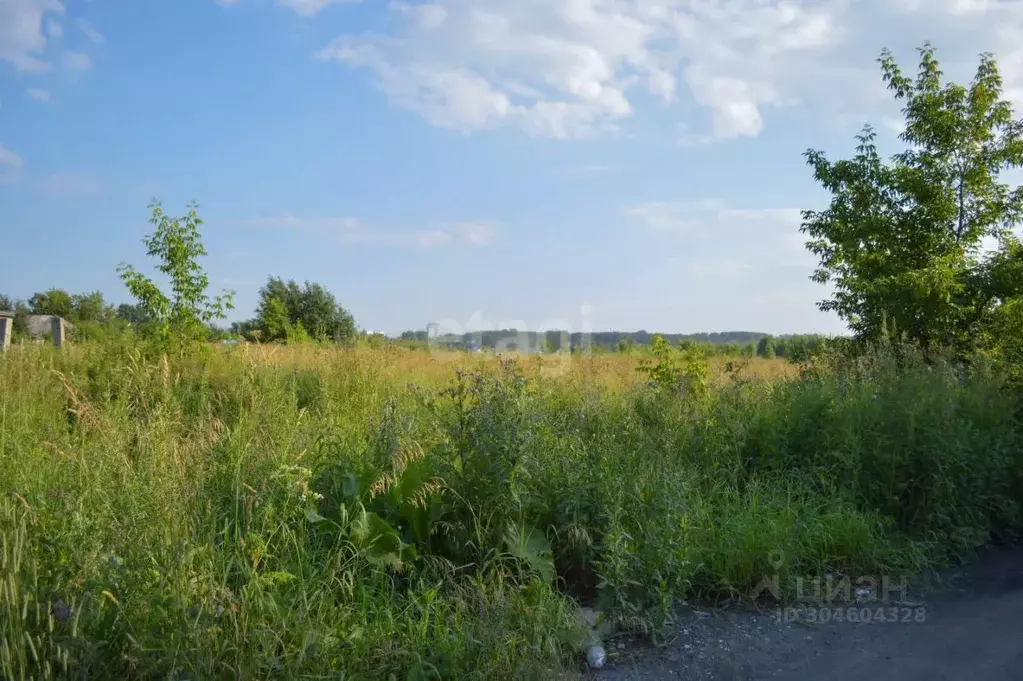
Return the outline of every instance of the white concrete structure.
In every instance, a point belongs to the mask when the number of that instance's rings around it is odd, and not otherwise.
[[[0,310],[0,351],[6,350],[10,345],[10,341],[13,330],[13,326],[15,315],[14,311],[4,311]]]
[[[51,340],[56,347],[61,347],[64,343],[66,336],[66,331],[70,324],[66,323],[63,318],[55,315],[29,315],[27,318],[27,328],[29,337],[35,340],[44,339],[48,334]]]

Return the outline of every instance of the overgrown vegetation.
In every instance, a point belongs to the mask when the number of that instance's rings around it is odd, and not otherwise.
[[[575,617],[580,603],[597,606],[621,630],[656,637],[670,630],[676,600],[718,597],[745,598],[767,576],[901,575],[966,556],[990,541],[1018,538],[1023,528],[1023,466],[1019,364],[1020,245],[1004,232],[1000,251],[986,260],[948,239],[995,228],[969,211],[1002,210],[1016,194],[993,187],[967,155],[991,141],[981,130],[962,153],[967,174],[948,182],[948,158],[926,148],[963,130],[929,121],[909,126],[922,148],[886,167],[869,156],[832,166],[814,156],[819,178],[836,172],[831,211],[806,216],[824,271],[839,279],[836,309],[855,323],[859,342],[809,345],[789,378],[768,381],[748,374],[746,358],[712,371],[699,344],[656,337],[634,372],[627,356],[532,357],[523,363],[386,346],[374,349],[246,344],[194,351],[229,301],[208,297],[196,214],[171,220],[156,207],[147,247],[172,285],[169,294],[128,266],[121,273],[138,302],[135,332],[64,348],[21,345],[0,361],[0,679],[549,679],[572,674],[574,655],[587,640]],[[325,291],[270,279],[264,292],[258,327],[289,343],[301,332],[341,340],[342,310]],[[927,49],[908,115],[951,121],[963,105],[1001,121],[993,63],[984,60],[974,96],[933,84],[936,65]],[[913,261],[885,229],[921,246],[940,244]],[[887,60],[884,73],[909,98],[908,84]],[[760,337],[757,350],[765,357],[776,353],[778,339]],[[636,377],[613,381],[611,357]],[[958,213],[946,211],[949,191],[964,197]],[[1008,208],[995,222],[1014,227]],[[49,294],[46,306],[69,302]]]
[[[526,378],[516,366],[463,373],[448,384],[409,386],[386,370],[407,350],[325,351],[314,369],[261,356],[255,347],[226,348],[207,359],[149,361],[135,348],[108,344],[55,351],[43,346],[6,354],[0,374],[2,533],[0,629],[4,678],[322,678],[550,678],[569,661],[579,641],[574,612],[579,599],[607,610],[627,629],[661,632],[677,599],[726,594],[742,596],[768,572],[775,551],[785,554],[784,574],[901,572],[964,554],[993,538],[1023,529],[1017,402],[989,369],[928,365],[916,356],[882,352],[843,368],[821,368],[791,381],[717,381],[702,394],[646,387],[605,390],[574,375]],[[685,376],[664,371],[666,386]]]

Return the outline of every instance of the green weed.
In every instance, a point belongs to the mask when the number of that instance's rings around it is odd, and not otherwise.
[[[175,359],[149,358],[128,341],[68,348],[20,347],[0,357],[0,677],[122,679],[545,679],[571,675],[581,636],[575,615],[579,602],[603,608],[617,625],[657,636],[670,626],[675,601],[694,598],[744,598],[766,576],[906,573],[965,555],[987,541],[1019,534],[1023,493],[1018,397],[990,367],[924,362],[912,353],[881,349],[859,360],[816,364],[792,379],[711,381],[675,349],[653,371],[654,386],[581,380],[579,372],[528,376],[515,364],[456,372],[446,387],[382,369],[365,350],[339,350],[299,364],[302,349],[233,348]]]

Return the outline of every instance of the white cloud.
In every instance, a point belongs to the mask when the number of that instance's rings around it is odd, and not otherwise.
[[[334,4],[353,4],[358,3],[362,0],[277,0],[277,4],[291,9],[300,15],[305,16],[312,16],[318,13],[327,7]]]
[[[46,90],[35,88],[31,88],[27,90],[27,94],[33,99],[37,101],[45,103],[50,101],[50,93]]]
[[[816,260],[805,248],[806,237],[800,233],[801,211],[793,208],[769,208],[759,209],[737,208],[719,200],[705,200],[691,203],[675,203],[657,202],[641,204],[627,209],[626,214],[655,234],[674,239],[658,243],[658,249],[672,266],[696,273],[711,271],[730,276],[739,276],[784,268],[799,270],[808,276]]]
[[[558,138],[582,136],[614,128],[634,112],[634,95],[643,91],[670,104],[678,98],[680,87],[686,85],[693,99],[711,111],[713,133],[719,138],[757,134],[762,126],[761,108],[790,103],[780,81],[798,65],[802,54],[834,43],[840,33],[834,20],[841,2],[829,0],[816,9],[782,0],[730,0],[694,2],[679,0],[521,0],[513,4],[500,0],[438,0],[432,4],[391,3],[402,28],[395,36],[343,36],[320,52],[320,57],[370,69],[387,95],[399,105],[417,111],[434,124],[469,131],[514,124],[532,135]]]
[[[615,169],[615,165],[605,164],[584,164],[586,165],[579,166],[577,170],[582,173],[589,174],[600,174],[609,172]]]
[[[22,158],[15,153],[11,151],[1,144],[0,145],[0,167],[4,167],[10,170],[17,170],[21,168],[23,164]]]
[[[488,222],[461,222],[452,226],[450,230],[462,238],[467,242],[474,245],[490,245],[496,236],[497,228],[495,224]]]
[[[88,173],[70,172],[58,172],[46,176],[41,180],[40,187],[45,194],[71,196],[94,196],[102,190],[102,181],[96,176]]]
[[[91,57],[87,54],[83,52],[73,51],[67,51],[62,54],[61,62],[63,67],[68,70],[82,72],[91,70],[93,65]]]
[[[1009,4],[1004,0],[895,0],[894,4],[907,11],[916,12],[933,12],[939,14],[948,14],[956,17],[987,12]]]
[[[629,251],[642,257],[643,266],[621,292],[606,295],[596,301],[600,310],[615,310],[615,317],[624,328],[665,328],[665,319],[673,330],[708,331],[740,328],[776,333],[811,332],[844,332],[845,325],[833,314],[813,313],[815,304],[829,296],[829,288],[809,280],[817,261],[804,247],[805,236],[800,233],[800,211],[788,208],[751,208],[715,199],[692,202],[642,204],[626,211],[640,228],[630,235],[639,248]],[[637,295],[637,291],[662,291],[664,295]]]
[[[448,244],[460,243],[475,246],[489,245],[496,236],[497,226],[489,222],[463,222],[439,225],[428,229],[398,230],[378,229],[352,217],[321,219],[300,217],[292,215],[284,216],[247,221],[243,224],[255,226],[308,230],[321,233],[344,244],[349,244],[386,247],[407,247],[430,248]]]
[[[629,208],[626,214],[643,222],[648,229],[660,232],[676,232],[683,231],[693,228],[697,224],[685,212],[684,208],[678,204],[662,202],[649,202]]]
[[[77,27],[88,40],[94,44],[101,44],[105,41],[105,37],[86,20],[80,18],[75,21]]]
[[[1023,3],[1018,0],[897,0],[897,4],[909,19],[921,25],[938,50],[938,57],[949,76],[958,80],[966,80],[974,75],[978,52],[993,52],[1003,77],[1005,94],[1019,107],[1023,107]]]
[[[362,0],[275,0],[278,6],[289,8],[301,16],[307,17],[311,17],[319,13],[331,5],[340,4],[357,4],[362,2]],[[216,0],[217,4],[227,7],[231,7],[237,5],[240,0]]]
[[[0,61],[10,63],[18,72],[41,73],[52,70],[54,57],[59,55],[59,61],[65,69],[73,71],[89,71],[92,67],[92,60],[88,53],[77,51],[65,51],[56,56],[53,49],[54,43],[64,37],[64,28],[58,19],[64,15],[66,10],[64,0],[0,0]],[[104,41],[103,36],[84,19],[79,18],[74,23],[90,42],[98,44]]]
[[[368,70],[393,103],[421,114],[429,123],[466,132],[513,126],[535,136],[561,138],[586,136],[615,130],[651,97],[673,105],[687,124],[681,140],[688,145],[758,135],[769,112],[799,105],[824,108],[832,115],[858,117],[873,111],[885,95],[873,61],[881,47],[907,48],[944,37],[954,49],[968,49],[974,63],[976,52],[991,48],[1000,54],[1010,95],[1023,97],[1023,2],[1006,0],[696,0],[435,0],[426,3],[390,2],[389,12],[399,28],[388,34],[342,35],[318,53],[319,57]]]
[[[44,18],[48,13],[64,14],[64,4],[58,0],[0,0],[0,60],[10,63],[17,70],[25,72],[41,72],[49,69],[50,65],[42,56],[46,49],[48,41],[44,28]]]
[[[995,34],[997,43],[1003,48],[996,55],[999,68],[1004,80],[1005,94],[1015,104],[1018,114],[1023,107],[1023,3],[1019,3],[1017,7],[1018,11],[1012,19],[1000,27]]]
[[[322,231],[353,231],[360,227],[360,222],[352,218],[320,219],[301,218],[293,215],[281,215],[283,216],[245,221],[245,224],[253,226],[298,229],[308,229]]]

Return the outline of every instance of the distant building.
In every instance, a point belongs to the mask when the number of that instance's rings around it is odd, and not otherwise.
[[[74,329],[73,325],[56,315],[27,315],[26,320],[26,331],[31,340],[43,340],[49,338],[56,346],[60,347],[66,339],[67,332]]]

